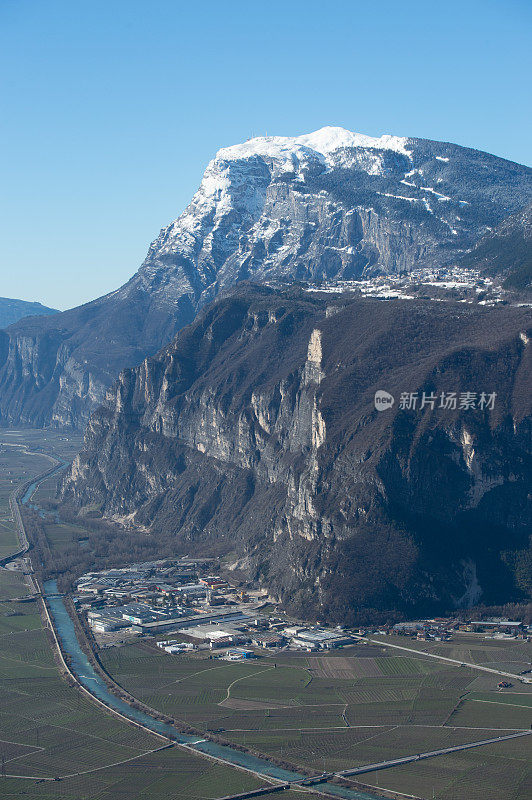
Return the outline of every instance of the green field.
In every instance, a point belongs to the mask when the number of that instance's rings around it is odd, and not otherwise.
[[[384,644],[390,644],[409,647],[422,653],[429,648],[431,653],[461,661],[504,670],[511,672],[517,672],[531,666],[532,654],[530,643],[517,640],[501,640],[484,638],[478,634],[464,633],[458,633],[449,642],[427,642],[396,635],[382,637],[372,636],[372,639],[378,640]]]
[[[18,546],[18,540],[9,505],[9,497],[17,486],[53,466],[53,462],[48,456],[67,460],[73,457],[79,448],[81,437],[74,435],[67,435],[52,431],[25,430],[21,431],[4,429],[0,428],[0,558],[16,550]],[[45,483],[44,492],[49,499],[54,496],[57,483],[57,475]]]
[[[364,779],[370,787],[380,787],[437,800],[514,800],[532,797],[531,747],[529,739],[518,739],[435,758],[365,776]]]
[[[61,555],[64,551],[73,546],[79,546],[80,541],[86,540],[88,535],[88,531],[80,526],[69,523],[60,523],[52,522],[44,524],[45,534],[51,550],[55,554]]]
[[[43,456],[28,455],[20,447],[4,446],[0,445],[0,558],[16,551],[18,547],[18,539],[9,504],[9,498],[14,489],[22,482],[44,470],[53,462]],[[0,434],[0,442],[4,439]]]
[[[210,798],[231,791],[243,791],[263,784],[249,775],[173,748],[156,753],[148,752],[165,744],[162,740],[115,718],[95,706],[60,677],[53,658],[49,640],[41,626],[36,602],[14,603],[0,602],[0,750],[6,775],[31,776],[32,780],[0,778],[1,798],[64,798],[68,800],[114,800],[120,798]],[[11,586],[14,576],[0,569],[0,598],[4,597],[4,580]],[[86,773],[56,782],[39,782],[39,779],[71,775],[78,772]],[[111,765],[134,758],[126,764]]]

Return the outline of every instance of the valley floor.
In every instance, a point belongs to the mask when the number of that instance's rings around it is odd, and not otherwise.
[[[249,663],[229,664],[192,656],[169,656],[144,643],[106,650],[101,656],[106,668],[120,684],[149,705],[205,731],[215,731],[225,740],[315,771],[339,770],[499,736],[506,732],[529,729],[532,718],[532,687],[520,684],[505,691],[497,691],[497,679],[468,668],[454,667],[420,656],[396,655],[385,646],[361,645],[325,655],[276,653]],[[523,800],[531,795],[531,738],[526,737],[359,776],[365,784],[411,795],[456,800],[466,797],[481,800]],[[481,642],[469,637],[454,644],[454,649],[478,663],[511,664],[517,669],[530,666],[530,645]]]
[[[165,740],[119,720],[94,705],[64,679],[54,659],[50,634],[43,626],[40,613],[41,600],[28,599],[29,589],[20,573],[0,568],[0,795],[7,800],[22,797],[32,800],[152,800],[202,800],[264,786],[265,782],[245,773],[185,752],[175,747],[168,748]],[[4,523],[0,531],[2,555],[17,548],[16,535],[9,511],[9,495],[16,483],[25,481],[50,466],[43,455],[30,456],[24,448],[0,447],[0,507]],[[37,434],[25,431],[11,436],[0,430],[0,442],[28,443],[31,451],[37,443]],[[68,444],[56,439],[54,452],[68,457]]]
[[[472,634],[458,634],[449,643],[416,642],[407,637],[388,637],[325,654],[275,651],[248,662],[229,663],[210,659],[207,652],[171,656],[157,649],[151,638],[101,651],[99,657],[107,672],[136,698],[183,724],[300,768],[316,772],[343,769],[530,729],[532,718],[532,685],[516,682],[508,689],[497,690],[498,676],[430,658],[422,650],[466,662],[518,673],[532,665],[532,645],[526,642],[493,640]],[[0,749],[3,774],[23,776],[2,778],[3,796],[74,800],[214,798],[262,785],[254,777],[172,748],[155,752],[164,742],[104,713],[67,685],[55,665],[49,639],[40,619],[38,601],[19,602],[26,590],[19,574],[0,569],[0,674],[2,678],[0,713]],[[357,784],[415,797],[451,800],[524,800],[532,795],[532,735],[358,776]],[[20,449],[10,448],[9,458],[0,451],[0,499],[4,498],[0,548],[14,542],[7,500],[13,484],[47,468],[42,455],[30,457]],[[86,538],[87,532],[77,523],[55,519],[44,524],[46,544],[53,558]],[[53,479],[42,484],[36,502],[53,496]],[[67,458],[68,444],[55,442],[55,452]],[[396,651],[389,644],[405,645],[415,652]],[[53,783],[50,777],[85,773]],[[293,791],[278,796],[296,797]]]

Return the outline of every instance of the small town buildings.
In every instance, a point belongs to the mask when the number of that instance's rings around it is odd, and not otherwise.
[[[255,658],[256,656],[253,650],[247,649],[236,648],[234,649],[229,649],[226,654],[227,660],[232,661],[238,661]]]
[[[284,627],[283,632],[287,637],[291,637],[295,636],[301,631],[305,630],[304,626],[291,625],[293,626]]]
[[[228,586],[227,582],[219,577],[215,576],[208,576],[200,579],[199,583],[211,589],[220,589],[227,588]]]
[[[398,623],[393,626],[393,632],[401,634],[412,634],[416,632],[425,628],[425,623],[422,621],[409,621],[407,622],[402,622]]]
[[[157,642],[157,647],[168,653],[172,654],[195,650],[196,646],[192,643],[188,642],[180,642],[176,640],[167,640],[163,641]]]
[[[92,610],[88,612],[87,617],[89,625],[95,633],[104,633],[113,632],[123,628],[129,627],[130,623],[124,619],[120,613],[116,613],[113,608],[108,610]]]

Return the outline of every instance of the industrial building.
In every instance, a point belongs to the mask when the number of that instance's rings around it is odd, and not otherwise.
[[[333,649],[348,644],[352,642],[351,638],[337,631],[330,631],[319,629],[311,629],[300,630],[295,637],[292,638],[292,645],[306,649]]]

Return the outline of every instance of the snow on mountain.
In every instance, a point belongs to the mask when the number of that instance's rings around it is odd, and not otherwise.
[[[525,169],[486,154],[444,143],[387,135],[376,138],[331,126],[296,137],[279,136],[259,137],[219,150],[207,166],[201,184],[185,211],[163,231],[153,244],[135,282],[148,291],[163,294],[166,302],[186,294],[194,305],[211,300],[221,287],[243,280],[352,278],[379,273],[395,274],[423,266],[443,265],[458,257],[517,201],[529,179],[518,171]]]
[[[346,152],[353,149],[379,151],[389,150],[411,158],[411,152],[406,149],[407,139],[390,135],[374,138],[363,134],[353,133],[340,127],[329,126],[309,134],[296,137],[257,137],[236,145],[220,149],[207,166],[198,191],[185,211],[168,229],[168,239],[174,239],[169,248],[165,248],[165,252],[180,252],[189,255],[195,251],[196,235],[202,231],[202,223],[207,216],[212,223],[213,229],[217,229],[224,217],[234,211],[241,213],[245,218],[254,219],[263,211],[266,195],[264,182],[265,172],[261,165],[273,161],[269,168],[272,178],[279,178],[284,174],[295,175],[298,180],[305,180],[305,172],[313,167],[322,172],[340,165],[347,167],[357,166],[373,175],[382,174],[382,156],[378,153],[365,154]]]
[[[244,281],[267,283],[357,281],[378,276],[402,276],[422,268],[434,269],[455,264],[485,233],[532,200],[532,170],[494,156],[448,143],[386,135],[376,138],[332,126],[296,137],[261,137],[219,150],[206,169],[198,189],[187,208],[158,234],[138,272],[120,289],[81,308],[49,318],[49,322],[19,323],[0,339],[0,421],[81,426],[121,368],[135,365],[166,343],[221,291]]]
[[[258,156],[266,157],[291,162],[295,160],[304,161],[309,158],[317,158],[327,165],[333,165],[337,163],[333,155],[342,150],[360,148],[375,150],[391,150],[410,157],[411,153],[406,147],[408,139],[390,135],[384,135],[378,138],[349,131],[341,127],[326,126],[312,133],[294,137],[256,137],[239,144],[218,150],[214,162],[243,159]]]

